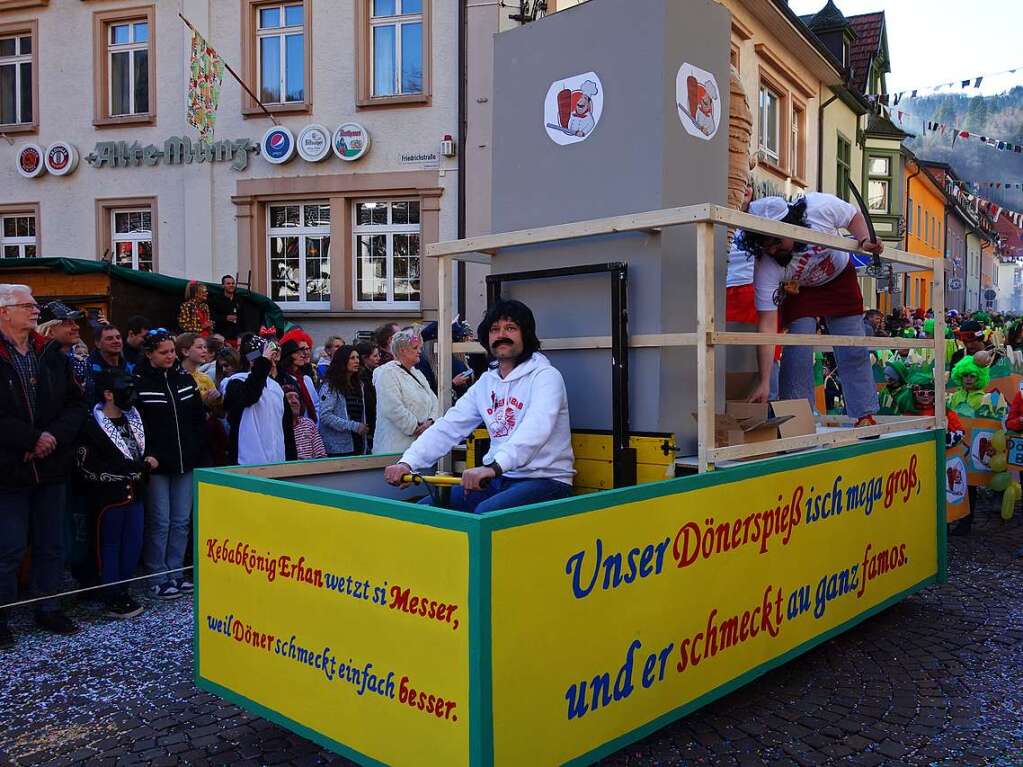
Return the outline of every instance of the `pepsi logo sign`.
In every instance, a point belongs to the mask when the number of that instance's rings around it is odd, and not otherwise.
[[[275,126],[266,131],[260,143],[260,151],[269,163],[276,164],[282,164],[287,162],[295,155],[296,144],[294,136],[288,128],[283,126]]]
[[[16,163],[19,174],[26,178],[35,178],[42,174],[45,170],[42,148],[36,144],[28,144],[21,149],[18,153]]]

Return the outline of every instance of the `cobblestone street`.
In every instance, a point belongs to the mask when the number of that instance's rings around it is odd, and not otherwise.
[[[907,600],[703,710],[602,761],[606,767],[703,764],[726,765],[1022,765],[1023,758],[1023,560],[1015,555],[1023,544],[1023,528],[1018,517],[1006,525],[999,519],[994,504],[986,501],[971,537],[950,539],[950,581]],[[192,683],[192,610],[188,601],[151,606],[139,619],[119,624],[99,618],[89,604],[74,609],[85,630],[69,639],[41,635],[22,614],[13,624],[19,640],[16,650],[0,657],[0,763],[19,765],[175,765],[350,764],[305,740],[196,689]]]

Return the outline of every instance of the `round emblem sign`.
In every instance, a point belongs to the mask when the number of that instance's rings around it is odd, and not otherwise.
[[[332,138],[332,147],[336,156],[345,161],[354,161],[359,159],[368,151],[371,141],[369,132],[361,125],[357,123],[346,123],[339,126],[335,131]]]
[[[53,143],[47,148],[44,161],[47,169],[50,173],[59,176],[67,175],[73,172],[77,167],[79,156],[75,147],[67,142],[59,141]]]
[[[331,150],[331,138],[330,133],[324,126],[317,124],[311,124],[304,127],[297,136],[297,150],[299,155],[308,162],[319,162],[328,156]]]
[[[287,127],[281,126],[275,126],[266,131],[260,143],[261,152],[267,161],[273,164],[281,164],[290,160],[295,152],[295,140],[293,135]]]
[[[27,144],[18,152],[17,159],[17,170],[24,178],[35,178],[42,174],[45,170],[42,148],[36,144]]]

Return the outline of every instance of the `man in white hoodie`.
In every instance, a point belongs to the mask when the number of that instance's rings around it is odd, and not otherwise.
[[[461,486],[452,490],[451,505],[454,510],[481,513],[571,496],[574,468],[567,397],[562,374],[541,354],[532,313],[523,303],[508,299],[493,306],[479,326],[479,337],[496,361],[456,404],[405,451],[399,462],[385,468],[385,480],[394,485],[401,485],[403,475],[428,468],[464,440],[483,420],[492,443],[480,466],[463,472]]]

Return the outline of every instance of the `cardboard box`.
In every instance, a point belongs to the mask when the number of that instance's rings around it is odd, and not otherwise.
[[[715,447],[721,447],[759,443],[782,438],[816,433],[816,424],[807,400],[787,400],[768,404],[739,401],[727,401],[724,414],[715,414]],[[758,457],[769,457],[778,453],[769,453]]]

